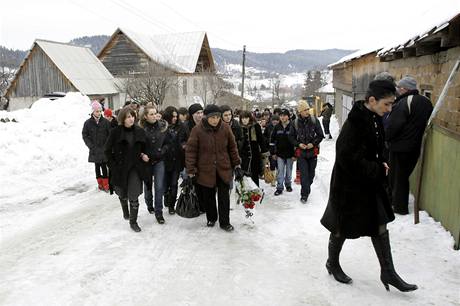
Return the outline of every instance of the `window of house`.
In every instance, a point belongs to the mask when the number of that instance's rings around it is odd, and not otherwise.
[[[194,79],[193,82],[194,92],[197,93],[198,91],[198,80]]]
[[[182,82],[183,89],[182,87],[182,89],[183,95],[187,95],[187,80],[184,79]]]
[[[353,99],[351,96],[343,95],[342,96],[342,116],[341,121],[342,119],[342,126],[343,124],[347,118],[349,113],[350,112],[353,105]]]

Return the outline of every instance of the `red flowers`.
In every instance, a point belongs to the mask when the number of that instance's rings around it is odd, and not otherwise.
[[[244,208],[249,209],[253,209],[255,205],[255,203],[253,202],[249,202],[251,203],[245,203],[243,204]]]
[[[255,207],[256,203],[260,203],[263,198],[263,190],[258,187],[252,180],[251,178],[247,177],[243,177],[243,179],[237,184],[236,189],[238,196],[237,204],[242,203],[246,213],[246,217],[250,218],[253,214],[251,210]]]

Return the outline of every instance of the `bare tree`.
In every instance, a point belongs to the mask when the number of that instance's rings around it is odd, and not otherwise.
[[[305,76],[304,87],[304,94],[305,96],[309,96],[314,95],[316,91],[320,88],[325,85],[325,83],[322,76],[321,71],[317,70],[308,70]]]
[[[4,95],[7,88],[8,87],[13,75],[14,75],[11,71],[11,69],[7,67],[4,67],[0,62],[0,96],[2,96]]]
[[[176,88],[178,83],[176,74],[171,70],[166,67],[150,61],[149,63],[144,71],[134,74],[128,74],[122,75],[118,85],[120,91],[127,93],[131,100],[144,105],[152,101],[161,111],[167,92],[172,89]]]
[[[199,76],[200,82],[199,94],[201,97],[205,106],[206,106],[211,98],[211,104],[215,104],[218,98],[219,98],[227,91],[231,90],[231,84],[225,81],[218,75],[212,71],[208,70],[200,72]]]
[[[1,62],[0,63],[0,110],[6,109],[8,105],[6,98],[2,97],[6,94],[6,90],[10,84],[14,76],[14,73],[12,69],[7,67]]]
[[[274,77],[270,78],[270,86],[272,94],[272,106],[274,109],[275,102],[278,103],[280,102],[280,86],[281,82],[278,75]]]

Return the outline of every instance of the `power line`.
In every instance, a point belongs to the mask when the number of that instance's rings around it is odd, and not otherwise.
[[[158,2],[167,8],[180,17],[191,24],[192,25],[199,29],[203,29],[203,27],[202,27],[186,16],[181,13],[177,10],[162,1]],[[241,44],[235,43],[223,38],[219,35],[213,31],[210,31],[206,30],[207,33],[212,34],[214,38],[216,38],[221,41],[231,45],[240,48]]]
[[[132,14],[143,19],[144,20],[149,23],[164,31],[171,33],[175,32],[177,31],[173,28],[159,22],[153,21],[150,17],[146,15],[142,12],[137,10],[136,8],[132,7],[128,4],[122,0],[110,0],[110,1],[118,6],[127,10]]]

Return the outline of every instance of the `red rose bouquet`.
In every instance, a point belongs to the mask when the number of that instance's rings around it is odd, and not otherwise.
[[[236,192],[238,196],[237,204],[242,204],[244,208],[247,218],[251,218],[253,215],[252,211],[257,203],[261,203],[263,199],[264,194],[263,190],[254,183],[251,178],[245,176],[241,181],[237,182],[236,188]]]

